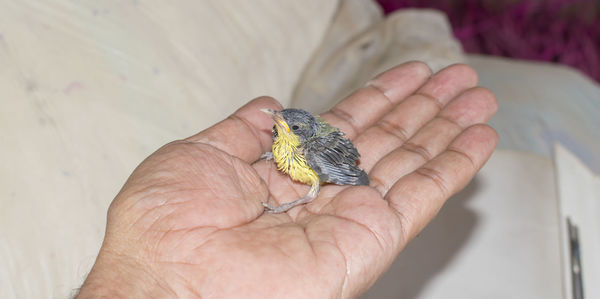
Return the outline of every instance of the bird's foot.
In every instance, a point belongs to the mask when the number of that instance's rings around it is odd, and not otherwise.
[[[265,209],[265,212],[273,214],[283,213],[299,205],[305,204],[310,202],[314,200],[317,196],[311,196],[311,194],[307,194],[307,195],[299,199],[292,202],[282,204],[278,206],[274,206],[270,205],[267,203],[262,203]]]
[[[272,152],[267,152],[263,153],[260,157],[260,159],[266,159],[268,161],[273,159],[273,155]]]

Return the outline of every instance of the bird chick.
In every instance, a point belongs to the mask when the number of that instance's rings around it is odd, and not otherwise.
[[[311,185],[310,191],[303,197],[297,200],[277,206],[272,206],[263,202],[266,211],[272,213],[283,213],[296,206],[310,202],[317,197],[322,183],[331,183],[341,185],[369,185],[369,178],[365,172],[356,165],[360,156],[357,150],[353,145],[338,128],[332,126],[324,120],[311,114],[305,110],[289,108],[281,111],[276,111],[269,109],[260,109],[274,119],[272,152],[262,155],[268,158],[273,158],[279,170],[288,174],[294,180],[302,183]]]

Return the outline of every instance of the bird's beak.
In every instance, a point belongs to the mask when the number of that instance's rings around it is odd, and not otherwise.
[[[265,113],[270,115],[276,124],[281,130],[282,131],[286,133],[290,133],[290,129],[288,125],[284,119],[280,111],[276,111],[271,109],[265,108],[264,108],[260,110]]]

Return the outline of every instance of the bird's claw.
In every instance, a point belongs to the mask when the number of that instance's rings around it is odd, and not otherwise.
[[[268,203],[263,202],[264,211],[271,214],[277,214],[285,212],[294,207],[294,205],[290,205],[290,203],[277,206],[273,206],[268,204]]]
[[[273,155],[272,152],[267,152],[263,153],[260,157],[260,159],[264,159],[268,161],[273,159]]]
[[[272,206],[265,202],[262,203],[267,213],[276,214],[286,212],[291,209],[297,206],[309,203],[313,201],[317,196],[319,188],[319,184],[315,189],[311,189],[311,191],[305,196],[297,200],[279,205],[280,206]]]

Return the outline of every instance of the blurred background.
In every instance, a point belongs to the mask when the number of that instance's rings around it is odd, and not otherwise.
[[[461,43],[465,52],[500,56],[520,59],[553,62],[570,66],[578,69],[600,83],[600,1],[590,0],[424,0],[377,0],[386,14],[405,8],[431,8],[443,11],[448,16],[454,35]]]

